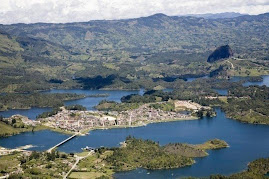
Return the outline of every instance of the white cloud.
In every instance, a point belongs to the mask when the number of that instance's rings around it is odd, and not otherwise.
[[[207,13],[232,12],[236,12],[252,14],[259,14],[269,12],[269,0],[225,0],[227,1],[219,0],[0,0],[0,23],[6,24],[17,23],[54,22],[52,23],[67,22],[73,22],[106,19],[113,19],[132,18],[151,15],[157,13],[164,13],[168,15],[196,14]]]

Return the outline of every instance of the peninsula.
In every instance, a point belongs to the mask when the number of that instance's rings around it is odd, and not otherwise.
[[[160,108],[164,105],[167,105],[168,102],[164,102],[143,104],[134,109],[129,109],[125,111],[95,111],[73,110],[68,110],[64,107],[61,107],[61,110],[56,114],[52,116],[38,119],[41,124],[50,128],[59,129],[64,131],[73,132],[81,132],[79,133],[84,134],[91,130],[98,129],[115,128],[144,126],[150,123],[163,122],[185,120],[193,120],[199,118],[194,114],[201,109],[207,109],[210,107],[204,107],[196,103],[189,101],[175,101],[176,108],[182,108],[185,110],[190,110],[190,112],[186,114],[182,113],[179,111],[168,111]]]

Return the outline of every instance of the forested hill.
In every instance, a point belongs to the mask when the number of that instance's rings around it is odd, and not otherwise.
[[[248,15],[246,14],[244,14],[232,12],[227,12],[223,13],[214,13],[216,14],[212,13],[200,14],[195,14],[183,15],[181,16],[186,16],[201,17],[207,19],[213,19],[228,18],[232,18],[239,17],[244,15]]]
[[[247,71],[240,65],[253,66],[252,62],[247,59],[268,60],[269,34],[269,14],[263,14],[255,16],[242,16],[234,18],[218,19],[208,19],[193,17],[168,16],[163,14],[156,14],[151,16],[133,19],[92,21],[76,23],[56,24],[48,24],[44,23],[26,24],[0,25],[0,92],[28,92],[53,88],[90,88],[137,89],[141,87],[151,89],[159,85],[167,87],[167,83],[173,82],[177,79],[183,79],[189,76],[203,76],[219,69],[217,65],[207,63],[207,58],[216,48],[227,44],[231,47],[234,57],[247,60],[249,62],[239,61],[240,68],[233,69]],[[260,73],[268,69],[266,65],[259,63],[261,69]],[[223,74],[227,74],[223,69]]]
[[[27,36],[33,38],[38,38],[58,44],[62,46],[70,47],[74,48],[74,54],[81,53],[88,55],[93,55],[96,51],[109,50],[113,51],[118,50],[123,50],[129,53],[142,52],[149,53],[168,51],[176,51],[181,50],[187,52],[213,50],[211,49],[228,43],[237,54],[255,57],[259,55],[262,59],[265,55],[264,50],[268,49],[269,35],[268,27],[269,25],[269,14],[263,14],[255,16],[246,15],[234,18],[218,19],[208,19],[192,17],[187,17],[167,16],[163,14],[156,14],[151,16],[124,20],[109,20],[93,21],[77,23],[57,24],[44,24],[46,23],[28,24],[0,25],[0,28],[13,36],[23,37]]]

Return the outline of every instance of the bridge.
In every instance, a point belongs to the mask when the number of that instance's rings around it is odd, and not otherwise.
[[[50,153],[51,153],[52,150],[62,145],[72,139],[78,135],[78,133],[77,133],[73,135],[61,142],[57,144],[51,148],[46,151]]]

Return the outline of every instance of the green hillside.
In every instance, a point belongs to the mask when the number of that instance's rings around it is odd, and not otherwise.
[[[165,87],[170,86],[165,83],[192,76],[202,76],[218,70],[221,65],[222,70],[229,70],[218,74],[226,76],[236,74],[243,75],[259,75],[267,73],[268,67],[267,59],[269,59],[268,49],[269,43],[269,32],[267,28],[269,24],[269,14],[254,16],[249,15],[225,19],[207,19],[192,17],[173,17],[162,14],[156,14],[152,16],[125,20],[95,21],[61,24],[48,24],[44,23],[26,24],[0,25],[0,90],[4,92],[25,92],[55,88],[87,88],[98,89],[102,88],[135,89],[140,87],[153,88],[159,85]],[[209,55],[218,47],[227,44],[231,47],[235,57],[242,61],[234,61],[235,67],[231,71],[231,65],[227,63],[216,63],[210,64],[206,62]],[[259,72],[248,69],[249,64],[258,61]]]

